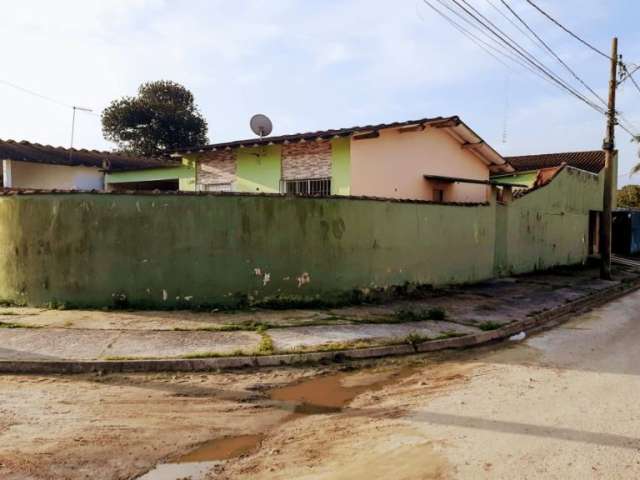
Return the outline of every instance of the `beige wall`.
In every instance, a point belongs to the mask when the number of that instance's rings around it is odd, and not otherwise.
[[[68,190],[104,190],[104,174],[97,168],[78,166],[65,166],[16,161],[3,160],[4,186],[8,188],[59,189]]]
[[[357,195],[429,200],[433,200],[433,187],[422,175],[432,175],[483,180],[489,180],[489,169],[481,160],[468,150],[461,149],[461,144],[440,128],[428,128],[423,131],[417,131],[401,133],[396,129],[381,130],[378,138],[351,141],[351,195]],[[488,186],[459,183],[444,185],[446,202],[484,202],[488,200],[489,190]],[[444,188],[442,184],[435,188]]]

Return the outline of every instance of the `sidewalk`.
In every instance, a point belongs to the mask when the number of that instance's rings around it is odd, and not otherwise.
[[[416,299],[405,299],[382,305],[365,305],[324,310],[301,310],[222,312],[197,313],[187,312],[49,310],[30,308],[0,308],[0,361],[63,361],[170,359],[193,359],[224,356],[284,354],[418,343],[474,335],[526,320],[541,313],[637,279],[640,275],[627,267],[616,267],[614,283],[600,280],[596,268],[568,269],[497,280],[469,286],[422,293]]]

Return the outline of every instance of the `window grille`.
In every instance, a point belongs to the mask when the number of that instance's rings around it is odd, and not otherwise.
[[[206,184],[200,185],[200,190],[207,192],[233,192],[232,183],[224,183],[222,184]]]
[[[288,194],[304,196],[329,196],[331,193],[331,178],[315,178],[311,179],[281,180],[280,185],[280,192]]]

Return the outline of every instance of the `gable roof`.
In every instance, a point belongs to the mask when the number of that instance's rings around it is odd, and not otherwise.
[[[524,171],[537,170],[552,167],[558,167],[564,164],[593,173],[599,173],[604,168],[605,162],[605,153],[602,149],[597,151],[566,152],[519,156],[510,156],[504,158],[518,171]]]
[[[325,140],[348,137],[355,135],[362,135],[364,139],[368,135],[375,136],[379,130],[395,128],[402,129],[433,127],[445,129],[464,146],[468,148],[495,172],[510,172],[514,170],[498,152],[489,145],[457,116],[443,117],[421,118],[421,119],[335,129],[260,138],[255,138],[212,144],[203,146],[178,149],[173,152],[174,156],[185,154],[201,153],[210,151],[227,150],[238,148],[247,148],[263,146]]]
[[[0,160],[11,160],[55,165],[96,167],[108,171],[121,171],[146,169],[180,165],[174,160],[158,159],[143,157],[130,156],[101,151],[81,149],[71,149],[46,145],[24,141],[18,142],[11,140],[0,140]]]

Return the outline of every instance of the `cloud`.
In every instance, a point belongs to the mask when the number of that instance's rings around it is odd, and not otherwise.
[[[0,42],[4,46],[1,78],[53,97],[65,103],[92,107],[99,111],[113,99],[134,93],[141,82],[165,78],[183,83],[194,92],[197,101],[209,122],[211,139],[219,141],[249,136],[248,120],[253,113],[264,112],[274,118],[276,134],[428,116],[459,114],[498,149],[520,152],[600,147],[602,119],[583,105],[516,66],[506,69],[417,0],[326,0],[318,1],[272,0],[267,6],[260,0],[192,0],[179,2],[166,0],[23,0],[1,4]],[[625,55],[640,55],[640,35],[633,20],[640,8],[598,0],[541,2],[541,6],[605,50],[613,30],[624,36]],[[60,145],[69,143],[71,111],[0,85],[0,138],[18,138]],[[603,95],[606,90],[607,64],[530,8],[523,4],[518,10],[587,81]],[[101,136],[99,116],[82,114],[78,116],[76,144],[87,147],[110,148]],[[629,117],[640,120],[640,96],[625,85],[620,107]],[[525,44],[529,41],[485,2],[475,1],[484,13]],[[509,144],[501,144],[507,74],[509,79]],[[563,70],[551,57],[544,60],[558,72]],[[528,47],[542,57],[542,51],[528,42]],[[625,139],[620,146],[635,155]]]

